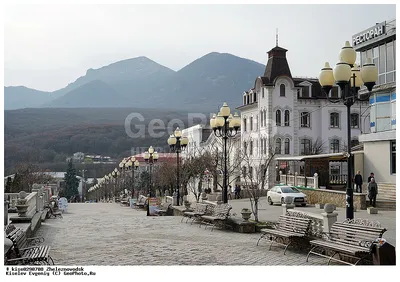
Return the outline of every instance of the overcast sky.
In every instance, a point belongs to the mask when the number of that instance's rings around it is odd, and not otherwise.
[[[178,70],[198,58],[210,52],[230,53],[234,55],[266,64],[267,57],[266,52],[275,46],[275,30],[279,28],[279,45],[288,49],[287,57],[293,76],[317,77],[325,61],[329,61],[331,66],[335,64],[341,47],[355,34],[372,26],[376,23],[395,18],[395,5],[223,5],[147,6],[133,5],[26,5],[8,6],[4,12],[5,18],[4,40],[5,86],[21,85],[40,90],[52,91],[64,87],[86,73],[88,68],[98,68],[123,59],[145,56],[173,70]]]

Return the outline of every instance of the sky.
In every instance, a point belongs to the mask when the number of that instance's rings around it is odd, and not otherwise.
[[[20,85],[44,91],[53,91],[64,87],[86,73],[89,68],[99,68],[120,60],[144,56],[174,70],[178,70],[195,60],[211,52],[228,53],[264,64],[268,61],[266,52],[275,46],[277,27],[279,36],[279,46],[288,49],[287,56],[292,76],[317,77],[326,60],[333,66],[337,63],[339,51],[347,39],[350,43],[353,35],[386,20],[394,19],[396,14],[395,5],[274,5],[270,4],[258,5],[102,5],[55,4],[10,5],[5,6],[4,15],[4,86],[16,86]]]

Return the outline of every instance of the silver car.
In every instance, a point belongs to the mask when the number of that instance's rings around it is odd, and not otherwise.
[[[267,200],[270,205],[272,205],[275,203],[279,203],[283,204],[284,202],[285,197],[288,196],[293,197],[295,206],[301,205],[302,206],[306,206],[307,202],[307,195],[301,192],[296,188],[292,186],[274,186],[274,187],[270,189],[267,193]]]

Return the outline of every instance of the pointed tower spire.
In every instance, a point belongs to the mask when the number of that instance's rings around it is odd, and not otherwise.
[[[278,28],[276,28],[276,46],[278,46]]]

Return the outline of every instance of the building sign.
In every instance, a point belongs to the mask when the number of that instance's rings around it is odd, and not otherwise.
[[[352,40],[353,44],[353,46],[355,46],[368,41],[375,38],[385,34],[385,28],[386,22],[385,22],[378,24],[373,27],[366,30],[353,36]]]

